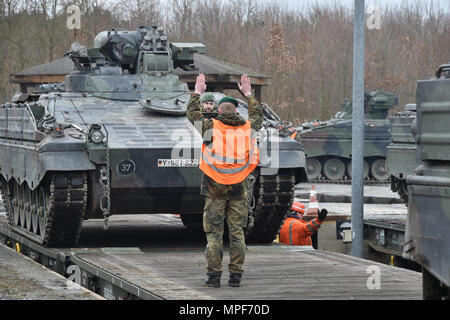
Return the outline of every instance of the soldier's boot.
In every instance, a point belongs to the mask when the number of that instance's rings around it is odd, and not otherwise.
[[[228,283],[229,286],[234,287],[240,287],[241,277],[241,273],[231,273],[230,276]]]
[[[206,286],[211,287],[220,287],[220,283],[221,273],[207,273],[208,277],[208,278],[205,283]]]

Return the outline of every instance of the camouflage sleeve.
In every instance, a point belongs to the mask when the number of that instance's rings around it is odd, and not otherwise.
[[[207,129],[212,128],[212,120],[204,117],[201,111],[200,99],[200,95],[192,92],[191,97],[188,106],[187,105],[186,115],[189,121],[197,128],[199,128],[199,126],[195,124],[197,123],[201,123],[202,125],[202,130],[201,134],[204,135],[203,134]]]
[[[186,115],[189,121],[194,124],[195,121],[203,121],[203,116],[201,112],[200,103],[200,95],[192,92],[191,97],[189,103],[187,107]]]
[[[258,101],[251,95],[246,97],[248,105],[248,108],[249,120],[251,123],[252,128],[256,130],[260,130],[261,129],[263,120],[264,120],[262,107]]]

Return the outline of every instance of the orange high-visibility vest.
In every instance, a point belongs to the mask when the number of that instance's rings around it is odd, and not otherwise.
[[[298,219],[291,217],[286,218],[282,227],[279,234],[279,242],[284,244],[295,245],[312,245],[312,241],[311,236],[316,233],[322,223],[317,217],[309,222]]]
[[[218,120],[213,119],[212,142],[207,145],[203,142],[202,149],[202,155],[199,167],[202,171],[216,182],[221,184],[228,185],[236,184],[242,182],[257,166],[259,162],[259,149],[257,148],[256,139],[251,137],[251,127],[250,122],[246,119],[246,123],[240,126],[233,126],[227,125]]]

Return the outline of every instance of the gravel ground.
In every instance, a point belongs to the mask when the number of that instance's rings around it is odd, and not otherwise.
[[[68,288],[66,278],[56,273],[45,268],[31,259],[10,249],[4,245],[0,245],[0,300],[98,300],[103,298],[83,288]]]

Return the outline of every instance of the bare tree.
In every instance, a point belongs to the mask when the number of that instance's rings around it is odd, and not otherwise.
[[[198,1],[194,0],[171,0],[169,3],[168,15],[169,19],[166,23],[166,28],[169,34],[173,39],[186,41],[190,41],[195,39],[197,19],[197,5]]]

